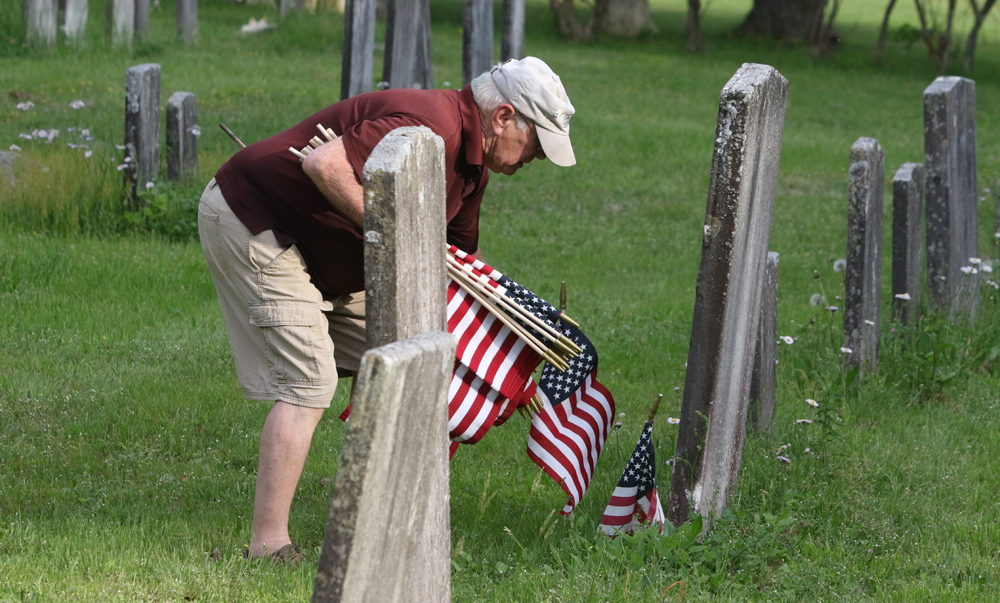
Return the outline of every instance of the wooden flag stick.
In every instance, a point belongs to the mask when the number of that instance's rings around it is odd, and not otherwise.
[[[324,135],[328,142],[332,142],[336,137],[332,133],[332,131],[326,128],[320,124],[315,125],[319,131]]]
[[[289,149],[288,150],[294,154],[298,157],[299,157],[300,161],[305,160],[306,156],[306,155],[300,152],[293,147],[289,147]]]
[[[654,420],[661,402],[663,398],[663,394],[658,394],[656,399],[653,404],[649,412],[648,421],[652,421]]]
[[[567,301],[566,285],[566,281],[561,281],[560,294],[560,304],[559,308],[561,312],[559,318],[564,321],[575,327],[579,327],[579,323],[572,319],[565,313]]]
[[[219,125],[220,127],[229,137],[243,148],[246,148],[246,146],[225,124],[220,122]]]

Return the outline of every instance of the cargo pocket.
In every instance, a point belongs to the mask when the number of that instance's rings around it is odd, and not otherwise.
[[[287,383],[324,384],[337,377],[333,353],[333,344],[327,332],[327,320],[318,306],[310,302],[298,301],[264,301],[250,304],[250,323],[260,328],[265,338],[275,380],[278,384]]]

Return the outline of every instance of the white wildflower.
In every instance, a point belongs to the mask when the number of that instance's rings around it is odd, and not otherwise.
[[[667,423],[672,425],[676,425],[680,423],[680,419],[678,418],[672,417],[668,417],[667,419]]]
[[[993,271],[993,267],[989,264],[984,264],[980,266],[980,270],[985,273],[992,273]]]
[[[201,131],[199,126],[197,125],[196,125],[189,128],[189,132],[196,137],[201,135]]]
[[[905,293],[899,293],[894,295],[895,298],[903,300],[908,301],[912,299],[910,295],[909,294],[904,292]]]
[[[973,265],[978,265],[982,263],[982,259],[976,257],[973,257],[969,258],[969,263]]]
[[[815,408],[819,406],[818,402],[816,400],[809,398],[811,399],[806,399],[805,402],[810,406]]]
[[[23,149],[17,145],[15,144],[11,144],[13,145],[10,145],[9,150],[13,152],[19,152]]]
[[[790,336],[780,336],[780,340],[784,342],[786,344],[790,345],[794,343],[794,338]]]
[[[875,325],[875,322],[867,319],[865,319],[864,322],[866,325],[873,326]]]
[[[72,101],[69,105],[70,107],[76,110],[83,108],[86,106],[85,102],[81,100],[74,100],[76,101]]]
[[[847,266],[846,259],[837,259],[833,264],[833,270],[836,272],[844,272]]]
[[[853,350],[847,347],[841,347],[840,350],[843,353],[848,354],[852,354],[853,352]]]
[[[776,459],[785,463],[791,463],[791,461],[789,458],[782,456],[778,455],[780,456],[776,456]]]
[[[796,424],[812,424],[813,421],[808,419],[798,419],[797,421],[796,419]]]
[[[92,157],[93,153],[93,151],[91,150],[86,150],[84,154],[85,158],[89,158]]]
[[[962,272],[967,275],[973,274],[977,274],[978,270],[977,269],[970,265],[971,266],[964,266],[960,267],[961,272]]]
[[[116,167],[117,172],[118,171],[122,171],[124,170],[129,166],[126,164],[121,164]]]
[[[154,183],[150,181],[151,182],[146,182],[145,187],[148,190],[154,188],[155,184]]]
[[[35,107],[34,103],[30,101],[19,103],[15,106],[18,110],[27,111],[34,107]]]

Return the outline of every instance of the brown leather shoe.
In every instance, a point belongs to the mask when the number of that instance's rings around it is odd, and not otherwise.
[[[271,553],[261,556],[251,556],[249,549],[245,549],[243,553],[244,558],[249,560],[262,559],[271,559],[278,565],[286,565],[290,567],[295,567],[307,560],[306,556],[301,551],[299,547],[292,542]]]

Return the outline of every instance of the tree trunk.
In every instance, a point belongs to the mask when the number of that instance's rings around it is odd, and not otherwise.
[[[822,27],[824,10],[829,0],[754,0],[753,7],[744,22],[735,32],[739,35],[758,35],[781,40],[791,40],[812,38],[817,32],[817,24]]]
[[[651,17],[648,0],[611,0],[607,6],[607,14],[601,26],[603,30],[613,34],[628,37],[635,37],[646,32],[655,32],[657,29]]]
[[[890,0],[886,9],[883,21],[882,22],[875,50],[875,60],[876,64],[880,64],[884,61],[885,48],[885,44],[887,36],[890,16],[897,0]]]
[[[976,0],[970,0],[975,19],[974,24],[968,36],[964,59],[964,67],[967,72],[972,72],[974,68],[974,58],[978,35],[987,15],[994,5],[997,0],[987,0],[980,11]]]
[[[688,41],[686,49],[689,52],[702,52],[705,48],[700,23],[700,19],[701,5],[700,0],[688,0],[688,16],[686,25],[686,29],[688,36]]]

